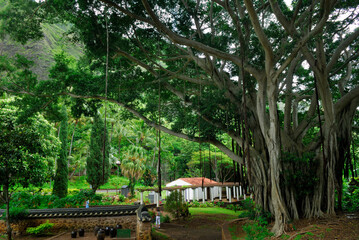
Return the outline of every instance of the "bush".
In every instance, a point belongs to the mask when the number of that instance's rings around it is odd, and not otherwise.
[[[355,212],[359,211],[359,187],[353,186],[355,187],[352,187],[351,191],[345,191],[343,195],[343,209],[349,212]]]
[[[10,223],[16,223],[26,218],[29,214],[28,210],[26,208],[20,207],[11,207],[9,210],[10,219]],[[5,212],[2,217],[2,220],[6,220],[6,212]]]
[[[273,233],[270,233],[266,227],[264,226],[263,226],[257,222],[253,222],[255,223],[248,223],[243,226],[243,230],[245,231],[247,235],[245,238],[247,240],[253,240],[260,239],[264,239],[273,235]]]
[[[170,217],[167,215],[163,215],[165,216],[161,215],[160,218],[160,222],[163,223],[169,223],[170,221]]]
[[[239,216],[239,218],[247,217],[251,220],[256,220],[262,226],[264,226],[268,224],[271,218],[271,213],[264,210],[256,206],[253,200],[251,199],[247,199],[243,201],[243,204],[242,209],[247,211],[243,211]]]
[[[183,198],[181,192],[175,191],[173,191],[168,197],[166,200],[166,204],[164,206],[165,210],[173,214],[176,218],[181,217],[183,217],[184,218],[189,216],[189,212],[187,203],[183,202]]]
[[[49,223],[49,221],[46,221],[46,223],[44,223],[36,227],[30,227],[26,229],[26,231],[27,233],[39,236],[40,235],[45,235],[49,234],[49,230],[54,226],[54,223]]]

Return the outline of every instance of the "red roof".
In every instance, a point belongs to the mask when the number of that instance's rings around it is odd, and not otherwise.
[[[202,185],[202,180],[203,178],[203,183],[206,184],[212,184],[217,183],[216,181],[208,179],[209,178],[196,177],[194,178],[179,178],[179,179],[184,181],[192,185]]]

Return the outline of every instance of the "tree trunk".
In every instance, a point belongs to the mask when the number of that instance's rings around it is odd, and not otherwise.
[[[10,202],[9,195],[9,186],[8,186],[5,184],[3,188],[4,190],[4,197],[6,205],[6,223],[7,235],[7,239],[10,240],[12,239],[12,230],[10,220],[10,215],[9,206]]]
[[[284,233],[285,227],[286,222],[289,220],[289,216],[285,202],[283,198],[280,186],[280,175],[282,171],[280,159],[280,149],[279,122],[277,110],[277,87],[272,81],[267,84],[269,111],[269,119],[270,117],[269,129],[264,133],[268,149],[269,157],[270,176],[271,190],[271,195],[272,205],[275,217],[275,223],[272,229],[276,236],[280,236]]]

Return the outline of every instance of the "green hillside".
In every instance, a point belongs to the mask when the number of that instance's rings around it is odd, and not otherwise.
[[[71,28],[67,25],[63,24],[44,24],[42,25],[44,37],[40,41],[35,41],[31,40],[25,46],[12,40],[6,36],[2,41],[0,38],[0,55],[8,55],[10,58],[16,54],[20,54],[25,56],[29,59],[35,62],[35,64],[32,70],[36,75],[37,73],[39,79],[47,79],[49,67],[53,64],[54,60],[54,55],[62,51],[66,52],[69,55],[77,59],[82,55],[82,47],[71,42],[70,42],[68,37],[66,33]]]

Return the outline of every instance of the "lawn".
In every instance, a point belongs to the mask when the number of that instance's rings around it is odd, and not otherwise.
[[[233,219],[238,218],[238,217],[241,212],[239,211],[236,212],[232,210],[218,207],[210,207],[206,208],[189,208],[189,210],[190,214],[194,216],[195,215],[211,214],[216,215],[221,214],[230,215],[227,217]]]

